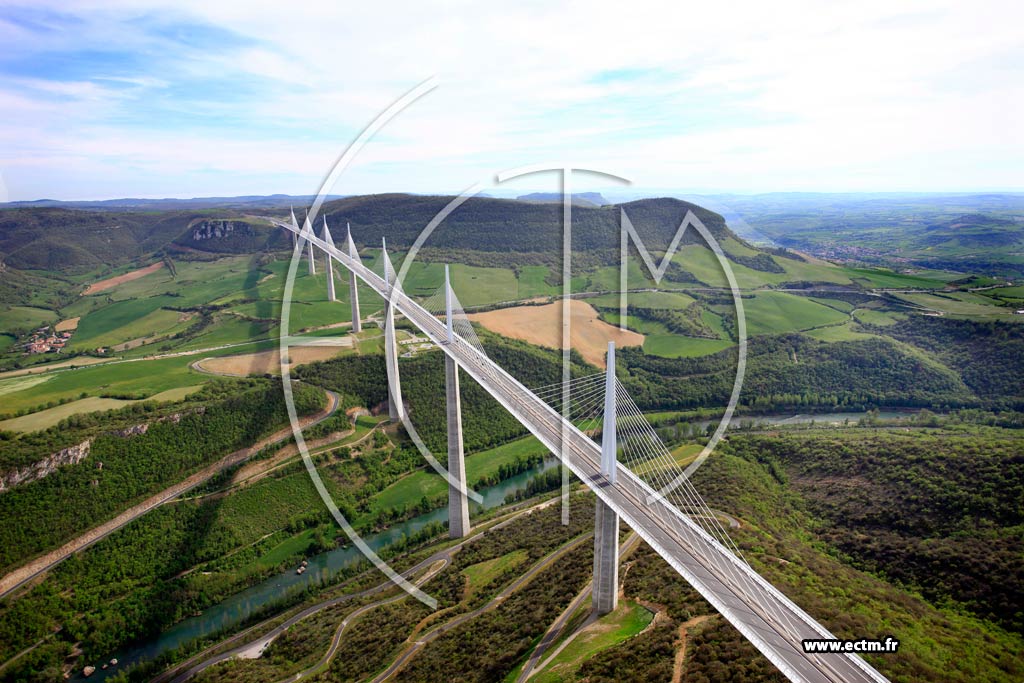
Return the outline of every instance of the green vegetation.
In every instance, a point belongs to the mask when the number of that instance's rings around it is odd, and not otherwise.
[[[843,322],[849,319],[847,315],[809,299],[782,292],[765,292],[756,294],[751,298],[743,300],[748,335],[771,334],[815,328]]]
[[[930,359],[922,352],[889,339],[877,338],[829,343],[794,334],[752,338],[749,343],[746,376],[740,400],[742,404],[758,409],[803,408],[811,406],[951,406],[984,402],[973,394],[956,372]],[[619,352],[621,366],[620,377],[640,407],[646,410],[682,409],[726,405],[732,388],[736,370],[736,354],[733,348],[698,358],[660,358],[648,355],[637,349],[627,348]]]
[[[24,332],[55,321],[57,317],[55,311],[40,308],[25,306],[8,306],[0,310],[0,330],[7,332]]]
[[[46,477],[14,488],[0,497],[0,567],[7,569],[43,551],[53,548],[78,533],[110,518],[129,505],[183,478],[191,472],[234,450],[249,444],[285,422],[283,394],[278,386],[265,381],[253,382],[245,392],[238,392],[236,384],[210,386],[201,397],[206,407],[180,415],[178,419],[152,422],[145,433],[126,436],[108,433],[93,435],[87,466],[59,468]],[[324,401],[321,391],[309,387],[295,387],[296,407],[303,414],[315,411]],[[24,450],[19,439],[0,441],[0,462],[13,460],[9,453],[23,460]],[[74,501],[75,515],[67,515],[67,501]],[[62,429],[51,436],[51,440],[66,439]]]
[[[466,577],[468,583],[467,588],[467,596],[471,596],[481,588],[491,584],[499,577],[503,576],[512,571],[521,567],[526,561],[528,556],[526,550],[518,549],[510,552],[503,556],[480,562],[463,568],[462,572]]]
[[[826,435],[807,433],[771,438],[751,436],[731,440],[729,451],[767,463],[777,463],[786,474],[788,483],[807,500],[809,509],[819,520],[819,533],[832,545],[856,560],[856,564],[904,585],[913,586],[936,605],[951,600],[965,606],[970,612],[1017,632],[1024,632],[1024,606],[1016,578],[1024,569],[1024,513],[1018,504],[1024,499],[1024,439],[1011,431],[974,429],[964,434],[948,433],[929,434],[838,432]]]
[[[547,667],[533,678],[541,683],[558,683],[567,679],[571,680],[579,669],[586,661],[599,653],[636,635],[645,629],[652,621],[654,614],[643,606],[625,599],[614,612],[603,616],[592,626],[578,635]]]
[[[275,347],[290,243],[281,230],[239,219],[233,235],[196,240],[193,223],[233,217],[223,210],[122,212],[45,210],[0,211],[0,300],[0,366],[19,369],[62,356],[24,356],[16,346],[23,333],[45,323],[82,316],[70,349],[114,348],[124,358],[99,365],[0,379],[4,411],[0,431],[0,470],[27,467],[61,449],[91,440],[90,457],[0,494],[0,565],[11,568],[284,424],[280,385],[273,381],[214,382],[188,368],[198,358]],[[735,433],[698,473],[697,485],[712,504],[744,520],[735,535],[751,564],[843,638],[895,634],[902,642],[900,657],[871,660],[894,680],[1020,680],[1024,671],[1019,579],[1024,545],[1021,501],[1019,414],[963,412],[941,418],[925,413],[897,433],[868,418],[861,429]],[[1020,276],[1019,227],[1000,207],[965,212],[962,197],[946,199],[908,218],[905,198],[849,207],[844,223],[824,225],[815,212],[777,211],[762,197],[763,230],[782,244],[844,260],[844,266],[744,242],[715,213],[695,209],[726,251],[742,290],[750,343],[741,409],[748,412],[892,406],[1021,410],[1023,327],[1012,312],[1024,303],[1024,289],[1005,280]],[[161,630],[307,555],[335,547],[339,538],[290,443],[260,451],[250,464],[219,475],[174,504],[162,506],[64,563],[24,594],[0,604],[0,661],[47,639],[3,673],[3,680],[54,680],[74,642],[92,659]],[[678,462],[687,463],[704,439],[685,422],[727,402],[736,369],[735,312],[719,262],[690,230],[657,291],[631,291],[625,325],[646,335],[643,347],[621,350],[619,378],[669,441]],[[624,569],[626,601],[591,638],[579,638],[539,680],[668,680],[680,638],[688,644],[683,680],[773,680],[774,669],[648,548],[641,545]],[[440,287],[446,261],[462,304],[482,307],[560,292],[560,206],[481,198],[463,204],[432,237],[403,283],[413,295],[431,295]],[[418,624],[426,631],[481,605],[555,548],[584,532],[592,518],[592,498],[580,498],[567,530],[550,508],[466,546],[431,584],[445,611],[433,617],[409,599],[371,611],[345,637],[326,677],[336,679],[370,678],[396,655]],[[360,531],[376,530],[442,504],[447,490],[400,431],[361,417],[350,435],[341,413],[307,433],[307,439],[338,438],[313,453],[329,494]],[[582,543],[499,604],[423,647],[398,679],[499,680],[517,668],[552,620],[589,578],[589,544]],[[468,480],[480,487],[538,466],[545,449],[465,374],[462,385]],[[297,369],[296,392],[305,411],[321,405],[321,386],[339,391],[343,407],[381,408],[386,398],[380,331],[371,325],[347,356]],[[587,299],[613,325],[619,322],[618,206],[574,208],[574,292],[606,292]],[[342,199],[324,205],[333,225],[352,220],[358,243],[376,245],[385,233],[396,261],[447,198],[386,195]],[[209,669],[205,680],[280,680],[317,661],[352,604],[331,610],[279,638],[264,659]],[[433,452],[443,452],[446,439],[441,353],[401,360],[404,394],[413,423]],[[338,278],[339,303],[326,302],[324,269],[311,277],[301,263],[294,284],[290,332],[315,330],[349,320],[346,282]],[[530,387],[560,379],[559,355],[481,332],[489,356]],[[691,204],[662,198],[622,205],[658,260]],[[87,284],[155,262],[166,267],[93,295],[79,296]],[[631,289],[655,287],[634,249],[626,268]],[[552,469],[509,501],[557,486],[560,472]],[[380,311],[382,302],[363,287],[362,315]],[[234,344],[246,345],[178,357],[146,358]],[[574,376],[595,371],[574,356]],[[664,611],[652,625],[642,603]],[[380,261],[377,248],[363,250],[367,262]],[[121,351],[115,347],[135,339],[144,345]],[[147,423],[144,435],[124,430]]]
[[[733,346],[733,342],[725,340],[687,337],[679,335],[667,334],[651,334],[646,336],[643,346],[643,351],[650,355],[666,358],[679,358],[704,356],[716,353]]]
[[[201,388],[202,384],[166,390],[144,399],[86,398],[71,402],[52,408],[28,414],[21,417],[0,421],[0,430],[19,432],[29,432],[47,429],[56,425],[72,415],[117,409],[138,401],[173,402],[184,399],[187,395]]]
[[[547,451],[533,436],[516,440],[495,448],[468,455],[466,459],[466,477],[471,486],[478,487],[483,482],[495,482],[536,466]],[[434,500],[447,495],[448,484],[442,477],[431,469],[426,468],[410,473],[382,491],[374,497],[369,512],[375,514],[388,509],[401,508],[411,503],[419,503],[422,499]]]

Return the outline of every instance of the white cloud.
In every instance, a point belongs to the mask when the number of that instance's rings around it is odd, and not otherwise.
[[[0,84],[0,106],[11,104],[0,134],[0,160],[14,198],[128,194],[159,196],[193,193],[197,178],[212,185],[199,193],[312,192],[343,146],[384,107],[421,79],[437,74],[442,86],[395,120],[366,150],[335,192],[454,191],[496,170],[551,159],[587,159],[651,187],[727,191],[1023,188],[1024,179],[1013,163],[1024,151],[1018,120],[1024,110],[1023,43],[1019,28],[1024,11],[1015,3],[808,3],[800,2],[607,5],[534,3],[492,8],[476,3],[325,3],[260,12],[247,2],[178,1],[53,4],[53,12],[72,12],[83,25],[37,40],[12,24],[0,25],[0,33],[25,50],[63,50],[119,44],[139,55],[138,66],[112,74],[100,63],[94,73],[71,79],[34,74]],[[159,29],[175,25],[194,28],[199,40],[180,39]],[[218,29],[226,39],[203,42],[203,27]],[[29,170],[53,166],[52,180]]]

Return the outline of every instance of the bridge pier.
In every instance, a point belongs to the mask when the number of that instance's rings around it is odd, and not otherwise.
[[[451,538],[461,538],[467,535],[470,529],[468,509],[468,498],[465,490],[466,482],[461,413],[461,404],[458,373],[459,366],[452,356],[445,354],[446,370],[446,390],[449,481],[449,532]],[[445,265],[446,339],[444,343],[450,344],[454,343],[452,292],[448,266]]]
[[[466,536],[470,530],[468,499],[465,488],[466,484],[465,463],[463,445],[460,392],[459,391],[459,366],[452,357],[445,355],[446,369],[447,434],[448,440],[448,469],[451,479],[449,483],[449,534],[451,538],[461,538]]]
[[[308,248],[308,272],[311,276],[316,274],[314,245],[313,245],[312,241],[307,239],[305,244]],[[303,232],[307,233],[310,236],[315,235],[307,213],[304,219]]]
[[[349,270],[349,292],[351,304],[351,332],[356,333],[361,332],[361,324],[357,284],[356,272]],[[354,261],[358,261],[358,254],[351,236],[350,226],[346,223],[347,237],[347,247],[350,258]]]
[[[595,512],[595,539],[592,599],[593,609],[599,614],[606,614],[615,610],[618,598],[619,532],[619,515],[598,497]]]
[[[337,302],[333,267],[333,259],[329,252],[325,250],[324,254],[325,260],[325,270],[327,278],[327,299],[332,302]],[[323,218],[323,239],[329,246],[334,247],[334,243],[326,222],[326,215]]]
[[[619,532],[619,515],[601,499],[597,497],[595,513],[594,575],[592,593],[592,608],[599,614],[606,614],[616,609],[618,596]],[[602,431],[602,446],[601,469],[609,484],[615,484],[617,467],[616,414],[616,394],[614,341],[608,343],[604,412]]]
[[[390,302],[386,302],[385,333],[385,356],[388,379],[388,400],[389,418],[393,421],[400,421],[404,416],[404,411],[398,366],[398,358],[396,336],[394,324],[394,308]]]
[[[398,364],[398,356],[396,335],[394,323],[394,307],[389,299],[385,303],[386,308],[385,323],[385,355],[389,392],[389,418],[393,421],[398,421],[404,418],[405,414],[402,397]],[[383,246],[383,256],[385,265],[384,278],[392,293],[396,284],[391,279],[396,276],[391,272],[390,263],[386,251],[386,243],[382,242]]]

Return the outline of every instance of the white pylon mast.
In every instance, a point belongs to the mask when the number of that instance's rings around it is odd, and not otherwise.
[[[329,251],[324,251],[325,263],[325,270],[327,278],[327,296],[328,300],[333,302],[337,300],[335,287],[333,265],[332,257]],[[334,247],[335,245],[327,224],[325,214],[323,217],[323,238],[329,247]]]
[[[351,235],[350,224],[346,221],[347,241],[347,247],[350,258],[354,260],[358,260],[358,254],[356,249]]]
[[[447,343],[451,344],[454,340],[453,321],[453,294],[450,282],[449,269],[448,263],[445,266],[445,292]]]
[[[308,248],[308,271],[311,276],[316,274],[314,245],[308,237],[313,236],[313,229],[307,213],[304,219],[303,232],[306,233],[307,238],[306,240]]]
[[[617,459],[616,424],[616,405],[615,350],[614,341],[608,341],[603,427],[602,432],[602,443],[601,466],[602,472],[612,485],[616,482]]]

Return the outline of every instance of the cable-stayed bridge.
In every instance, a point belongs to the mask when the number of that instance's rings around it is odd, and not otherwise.
[[[336,248],[325,221],[321,237],[317,237],[307,218],[300,229],[293,215],[291,222],[267,219],[297,236],[297,248],[308,251],[310,273],[314,271],[316,253],[323,253],[333,295],[333,260],[349,270],[354,319],[358,319],[356,280],[360,280],[386,300],[385,339],[391,418],[404,417],[394,327],[395,312],[401,313],[442,349],[446,357],[446,396],[448,404],[450,534],[461,537],[469,530],[458,387],[458,368],[469,374],[597,495],[593,600],[596,611],[607,612],[615,607],[618,589],[618,527],[620,518],[651,546],[791,681],[887,681],[884,677],[855,653],[812,654],[803,652],[803,639],[834,639],[833,635],[750,567],[674,461],[614,375],[614,349],[609,347],[608,370],[600,375],[573,380],[572,386],[554,385],[532,392],[486,356],[446,281],[442,297],[445,303],[444,322],[431,309],[437,298],[419,303],[403,292],[384,245],[381,275],[362,264],[349,233],[344,250]],[[601,444],[587,435],[596,425],[597,405],[601,406]],[[558,405],[568,397],[570,404],[557,409],[548,402]],[[668,483],[680,483],[668,493]]]

